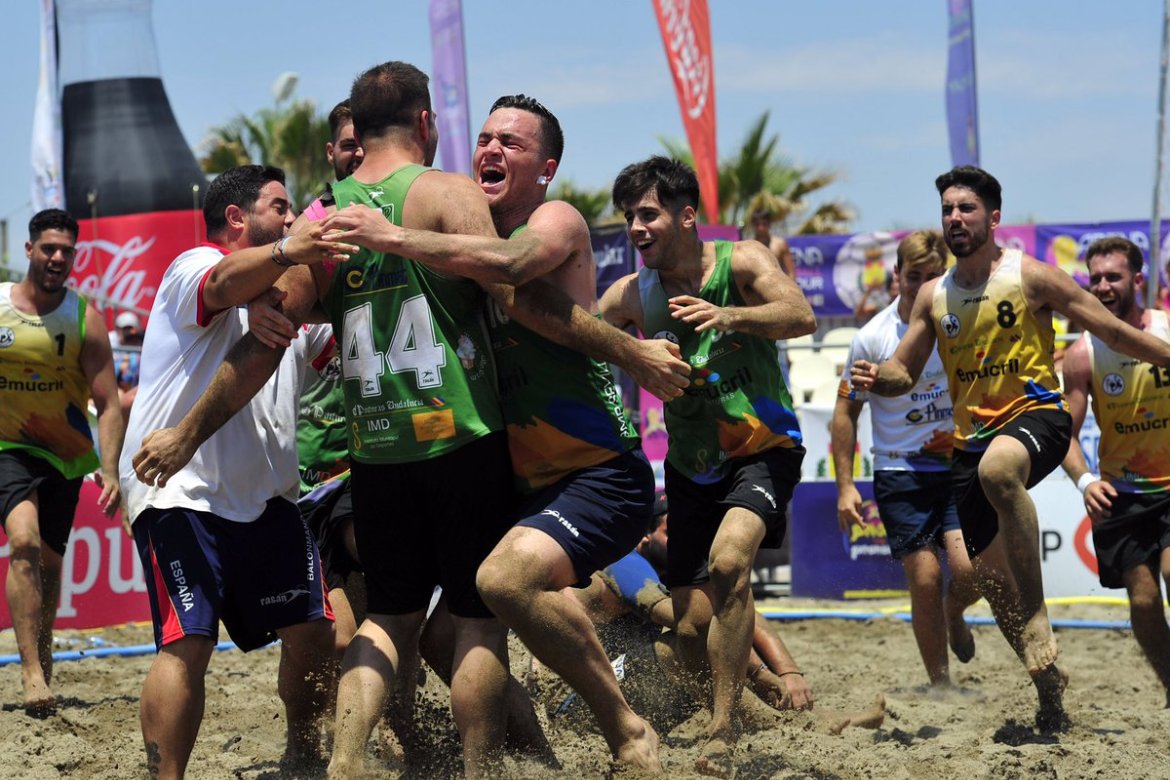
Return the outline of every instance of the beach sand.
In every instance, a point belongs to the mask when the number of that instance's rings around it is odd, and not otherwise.
[[[1024,671],[994,626],[974,626],[978,654],[968,665],[952,660],[951,674],[957,689],[941,693],[928,691],[909,623],[886,617],[862,621],[819,619],[777,623],[780,633],[805,671],[820,709],[860,710],[883,694],[888,708],[884,723],[875,730],[850,728],[838,737],[824,732],[810,713],[780,714],[743,737],[736,759],[738,778],[1137,778],[1170,777],[1170,710],[1164,709],[1165,696],[1128,629],[1058,629],[1062,666],[1071,678],[1065,701],[1073,724],[1069,733],[1043,738],[1031,729],[1036,697]],[[24,778],[128,778],[146,774],[138,720],[138,697],[152,654],[57,663],[53,686],[61,702],[56,715],[42,721],[28,717],[20,705],[19,666],[0,666],[0,764],[6,776]],[[282,778],[278,762],[284,743],[283,709],[276,692],[277,649],[268,648],[245,654],[232,650],[215,653],[210,666],[205,716],[188,772],[190,778]],[[563,767],[555,772],[528,760],[508,759],[508,768],[517,778],[602,777],[610,767],[607,747],[597,731],[577,723],[549,728],[550,739]],[[441,685],[431,673],[420,695],[419,716],[431,736],[431,768],[414,776],[445,776],[458,769],[458,745]],[[663,762],[670,778],[690,778],[701,741],[703,714],[661,735]],[[61,649],[78,649],[95,637],[109,645],[129,646],[150,643],[150,628],[141,625],[57,634]],[[1119,621],[1128,618],[1125,606],[1092,604],[1050,605],[1053,619]],[[844,604],[784,598],[760,603],[761,608],[907,610],[905,600]],[[367,777],[399,777],[403,765],[372,741]],[[15,653],[12,631],[0,632],[0,654]],[[983,602],[968,614],[988,615]]]

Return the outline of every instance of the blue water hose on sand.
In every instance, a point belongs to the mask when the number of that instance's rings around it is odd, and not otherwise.
[[[828,609],[789,609],[765,608],[757,610],[766,619],[781,622],[828,619],[859,621],[891,619],[908,622],[912,619],[908,606],[878,610]],[[154,643],[129,646],[108,646],[98,635],[89,639],[90,647],[81,650],[58,651],[53,654],[54,661],[74,661],[92,658],[141,656],[156,653]],[[1050,621],[1054,629],[1130,630],[1132,626],[1128,620],[1098,620],[1057,618]],[[1127,606],[1127,599],[1111,597],[1074,597],[1047,600],[1047,604],[1104,604],[1114,606]],[[988,616],[965,616],[967,625],[995,625],[995,618]],[[18,654],[0,655],[0,667],[21,662]],[[236,649],[234,642],[226,641],[216,644],[215,651]]]

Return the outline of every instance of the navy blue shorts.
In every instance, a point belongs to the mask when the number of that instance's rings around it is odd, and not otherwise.
[[[352,461],[351,470],[355,539],[367,582],[367,613],[382,615],[402,615],[426,609],[436,585],[442,586],[451,614],[467,618],[484,618],[493,616],[478,594],[475,582],[478,567],[511,527],[516,516],[512,469],[505,433],[493,432],[435,458],[409,463],[377,465]]]
[[[7,530],[7,519],[16,506],[36,492],[38,529],[43,543],[58,554],[64,556],[73,524],[83,477],[67,479],[49,462],[28,452],[16,449],[0,452],[0,524]]]
[[[967,452],[955,448],[952,454],[952,478],[953,494],[969,555],[973,558],[988,547],[999,531],[997,513],[985,494],[978,473],[978,468],[985,451]],[[995,436],[1008,436],[1021,442],[1030,454],[1031,466],[1026,488],[1030,489],[1060,465],[1067,453],[1071,435],[1071,417],[1065,410],[1045,409],[1025,412],[1003,427]]]
[[[944,532],[961,530],[951,488],[951,475],[949,471],[924,471],[876,470],[873,479],[873,489],[880,517],[885,528],[892,557],[897,559],[930,545],[942,546]]]
[[[349,475],[333,479],[319,485],[298,500],[297,505],[317,543],[328,589],[333,590],[345,587],[351,573],[362,572],[361,563],[351,554],[346,542],[346,527],[352,524],[353,514]]]
[[[665,465],[665,489],[669,507],[667,588],[698,585],[709,581],[708,562],[711,546],[728,509],[735,507],[748,509],[760,517],[765,526],[765,536],[760,548],[778,548],[782,544],[787,525],[787,508],[800,477],[805,448],[798,446],[792,448],[776,447],[758,455],[729,462],[731,472],[720,481],[709,484],[696,483],[681,474],[668,461]]]
[[[653,470],[639,447],[596,466],[583,468],[522,500],[517,526],[531,527],[545,532],[560,544],[572,563],[580,588],[589,583],[592,574],[619,560],[633,549],[646,533],[652,515],[655,496]]]
[[[218,640],[218,625],[221,620],[233,642],[243,651],[259,648],[276,639],[276,630],[324,618],[333,621],[317,547],[295,504],[281,498],[273,498],[256,521],[245,523],[230,521],[213,514],[181,508],[146,508],[133,523],[134,537],[146,579],[157,648],[191,635]]]
[[[1140,565],[1152,565],[1158,572],[1161,551],[1170,546],[1170,495],[1164,493],[1138,494],[1121,492],[1111,503],[1111,516],[1094,525],[1092,532],[1100,582],[1106,588],[1124,588],[1124,573]]]

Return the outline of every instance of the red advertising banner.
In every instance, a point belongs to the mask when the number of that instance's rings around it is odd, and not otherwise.
[[[706,0],[652,0],[654,5],[673,79],[687,136],[692,152],[706,220],[713,224],[719,220],[715,90],[709,16]]]
[[[100,489],[89,479],[83,482],[74,524],[63,563],[60,599],[56,627],[74,629],[94,628],[150,620],[150,611],[142,569],[133,541],[121,526],[120,517],[108,518],[97,508]],[[6,581],[9,564],[9,547],[6,540],[0,551],[0,581]],[[0,599],[0,629],[10,628],[12,624],[6,599]]]
[[[136,214],[79,221],[80,230],[71,283],[80,293],[90,296],[105,308],[111,328],[115,310],[128,309],[149,312],[163,275],[176,256],[204,241],[204,222],[200,211],[190,210]]]

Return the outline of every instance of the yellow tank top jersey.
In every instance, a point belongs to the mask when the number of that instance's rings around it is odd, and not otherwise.
[[[11,300],[12,283],[0,284],[0,450],[23,449],[50,462],[68,478],[82,476],[98,466],[87,414],[89,386],[79,362],[85,327],[85,299],[70,290],[56,310],[43,316],[25,314],[14,307]]]
[[[1170,491],[1170,368],[1152,365],[1115,351],[1095,336],[1085,333],[1092,372],[1091,387],[1091,402],[1101,433],[1098,449],[1100,475],[1122,492],[1150,493]],[[1170,344],[1170,323],[1165,312],[1152,309],[1150,333]]]
[[[1007,248],[998,268],[980,288],[969,290],[956,285],[953,267],[939,280],[932,303],[932,320],[954,407],[954,446],[961,451],[978,452],[986,448],[991,438],[1020,414],[1037,409],[1065,409],[1053,363],[1054,334],[1050,325],[1040,322],[1026,304],[1021,275],[1022,252]]]

